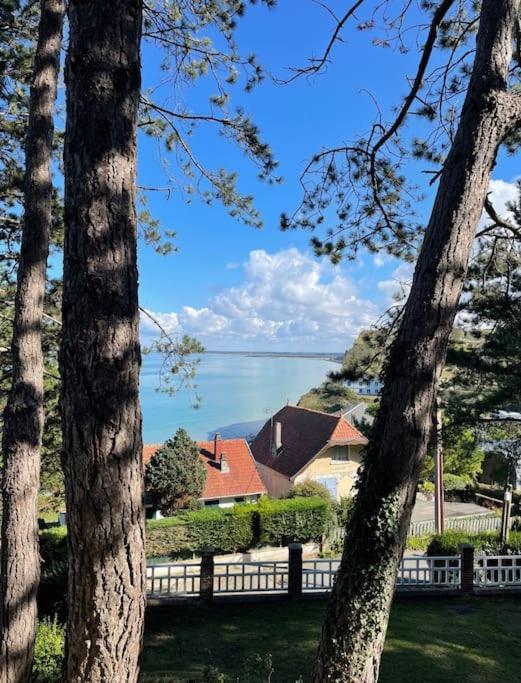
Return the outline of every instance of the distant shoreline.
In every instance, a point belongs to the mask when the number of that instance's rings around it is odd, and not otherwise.
[[[292,358],[320,360],[325,360],[341,364],[343,360],[343,353],[324,353],[302,352],[284,352],[240,351],[230,351],[208,350],[203,353],[218,355],[238,355],[250,357]]]

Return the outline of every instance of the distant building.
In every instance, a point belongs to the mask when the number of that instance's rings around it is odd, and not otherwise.
[[[379,395],[383,387],[383,383],[377,378],[369,378],[363,379],[351,380],[345,380],[344,382],[345,386],[353,390],[358,394],[363,395],[375,396]]]
[[[197,443],[200,450],[200,456],[206,467],[207,477],[203,493],[200,499],[206,506],[231,507],[236,503],[249,502],[256,502],[260,496],[267,493],[266,488],[260,477],[253,457],[248,444],[244,439],[221,439],[218,433],[212,441],[202,441]],[[145,466],[160,448],[162,444],[150,444],[143,447],[143,459]]]
[[[309,480],[323,484],[337,500],[349,494],[356,480],[359,467],[361,463],[361,451],[368,440],[349,422],[342,416],[312,410],[296,406],[287,405],[276,413],[265,425],[253,441],[251,448],[261,477],[270,495],[274,497],[281,497],[288,493],[293,485]]]

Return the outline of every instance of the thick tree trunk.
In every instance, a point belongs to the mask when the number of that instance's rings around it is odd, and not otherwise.
[[[138,332],[135,189],[137,112],[140,89],[140,43],[142,8],[140,0],[70,0],[69,9],[70,40],[66,71],[67,93],[67,124],[65,144],[65,218],[63,332],[61,353],[63,437],[63,459],[66,486],[70,556],[67,683],[133,682],[138,680],[145,603],[143,478],[139,386],[140,354]]]
[[[26,162],[22,240],[19,260],[12,343],[12,386],[4,414],[3,453],[4,460],[2,498],[3,503],[0,596],[0,682],[5,683],[19,683],[29,680],[31,672],[37,616],[36,596],[40,573],[37,518],[41,445],[44,419],[43,406],[43,360],[41,330],[51,220],[52,182],[51,164],[55,106],[65,0],[42,0],[38,38],[35,55],[26,144]]]
[[[373,438],[367,449],[366,460],[336,584],[329,603],[313,674],[313,682],[373,682],[377,680],[397,571],[407,534],[419,474],[428,443],[436,391],[477,225],[481,214],[496,153],[504,137],[519,121],[519,98],[508,92],[507,81],[519,0],[483,0],[475,62],[456,137],[445,165],[400,328],[391,350],[382,398]]]

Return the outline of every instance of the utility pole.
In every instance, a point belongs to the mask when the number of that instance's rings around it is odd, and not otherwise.
[[[443,457],[442,424],[442,411],[440,407],[439,397],[436,401],[434,421],[435,429],[435,441],[434,458],[435,462],[434,473],[435,494],[434,498],[435,508],[435,533],[440,534],[444,532],[444,502]]]
[[[512,500],[512,486],[509,482],[505,487],[504,496],[501,524],[501,543],[504,545],[508,543],[509,537],[510,527],[510,523]]]

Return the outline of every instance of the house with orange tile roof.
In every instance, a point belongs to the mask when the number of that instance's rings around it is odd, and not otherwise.
[[[207,476],[204,490],[200,499],[206,506],[230,507],[237,503],[248,502],[256,502],[260,496],[267,493],[266,488],[259,475],[250,447],[245,439],[223,439],[217,433],[212,441],[203,441],[197,442],[200,453],[200,457],[206,466]],[[163,444],[148,444],[143,447],[143,460],[145,466]]]
[[[288,493],[293,485],[309,480],[323,484],[337,500],[350,494],[356,480],[362,457],[362,451],[368,440],[342,415],[332,414],[291,405],[286,405],[268,421],[254,439],[251,448],[260,475],[271,497],[281,497]]]

